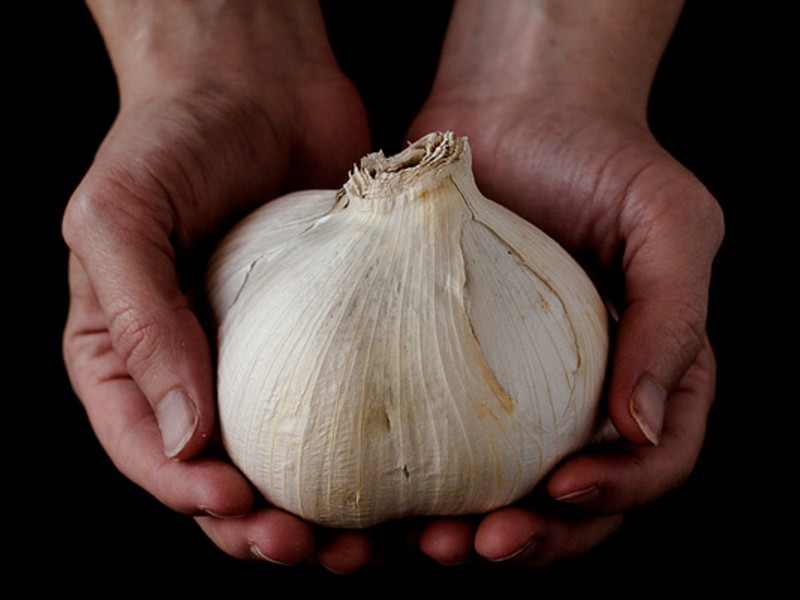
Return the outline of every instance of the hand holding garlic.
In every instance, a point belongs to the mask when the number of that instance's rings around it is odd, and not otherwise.
[[[229,465],[200,453],[215,425],[208,347],[182,288],[177,265],[234,214],[290,188],[340,184],[343,174],[369,147],[362,107],[329,51],[318,13],[285,22],[286,15],[258,15],[261,8],[308,10],[312,3],[228,3],[224,12],[202,1],[186,5],[156,2],[90,4],[106,40],[121,87],[122,109],[90,172],[71,201],[64,230],[72,251],[70,279],[72,303],[64,341],[69,374],[101,442],[120,469],[171,508],[198,516],[198,523],[220,548],[238,558],[264,557],[294,564],[313,555],[332,570],[345,571],[365,565],[371,557],[367,538],[312,550],[314,533],[304,522],[272,508],[250,512],[254,496],[242,476]],[[471,140],[479,189],[533,222],[606,273],[623,267],[622,333],[613,364],[610,410],[622,435],[632,442],[628,455],[583,456],[565,462],[546,483],[549,494],[588,510],[581,520],[542,515],[529,506],[498,509],[474,525],[458,519],[430,520],[419,541],[423,551],[443,563],[459,562],[474,552],[483,557],[538,565],[584,552],[608,538],[628,508],[656,499],[687,475],[702,442],[706,417],[713,394],[714,359],[703,337],[709,266],[723,229],[713,201],[701,185],[658,147],[647,130],[644,115],[651,77],[675,20],[679,3],[617,0],[573,4],[570,0],[505,0],[503,12],[494,12],[482,1],[457,0],[434,91],[408,136],[412,140],[430,131],[453,129]],[[300,49],[287,44],[280,31],[306,32],[287,41],[323,41]],[[634,412],[631,392],[641,380],[649,392]],[[200,42],[190,36],[211,22],[218,26]],[[157,15],[157,11],[196,10],[188,15]],[[248,512],[239,520],[213,517]],[[268,41],[248,48],[238,43]]]
[[[722,230],[716,205],[700,183],[644,135],[628,133],[623,125],[566,110],[559,106],[539,106],[541,112],[526,123],[517,112],[509,112],[520,148],[505,137],[506,146],[480,133],[491,129],[460,127],[474,141],[476,174],[484,190],[535,221],[580,255],[599,258],[595,272],[625,279],[625,291],[615,298],[620,314],[611,366],[610,394],[606,399],[617,429],[625,435],[619,452],[584,453],[566,460],[551,473],[544,485],[550,498],[586,511],[582,517],[560,517],[557,507],[547,506],[546,517],[535,504],[498,510],[486,516],[477,527],[465,521],[435,520],[424,530],[420,544],[423,551],[446,564],[462,561],[474,552],[493,561],[510,557],[519,564],[542,565],[583,553],[603,542],[620,526],[624,514],[632,508],[653,502],[683,482],[693,468],[704,439],[706,420],[714,398],[715,362],[703,329],[709,270]],[[641,212],[623,209],[612,197],[593,199],[564,187],[561,177],[573,164],[604,163],[604,155],[596,151],[598,141],[637,145],[631,156],[656,158],[648,173],[628,188],[631,179],[622,171],[616,184],[631,191],[633,198],[639,197]],[[553,137],[542,133],[539,117],[603,133],[596,139],[586,138],[572,147],[563,169],[554,167],[551,151],[565,152],[561,127],[552,130]],[[647,402],[640,418],[653,419],[641,425],[634,414],[632,394],[643,373],[667,373],[665,387],[646,385],[657,394],[637,401]],[[515,157],[523,154],[519,148],[536,149],[535,158],[550,167],[547,172],[525,162],[514,163]],[[445,118],[418,121],[425,126],[456,126],[457,107],[450,107]],[[630,257],[621,276],[614,273],[623,243]],[[654,236],[648,216],[658,211],[661,225],[655,238],[640,237],[645,231]],[[577,188],[595,189],[587,168],[585,180],[575,182]],[[605,222],[610,228],[629,232],[624,240],[599,227]],[[483,107],[480,113],[490,115],[493,123],[501,123],[501,114]],[[509,153],[483,154],[485,148],[501,148]],[[689,328],[683,318],[691,313],[697,321]],[[463,115],[466,123],[481,123],[474,115]],[[539,197],[518,190],[541,190]],[[622,164],[638,172],[636,163]],[[615,143],[607,148],[613,154]]]
[[[711,266],[724,232],[720,208],[703,184],[660,147],[647,126],[647,106],[651,82],[680,10],[680,3],[627,0],[602,2],[511,0],[499,11],[488,10],[480,1],[462,0],[455,5],[432,93],[413,125],[410,138],[433,129],[453,129],[470,137],[478,184],[485,193],[540,226],[588,264],[621,313],[612,361],[608,406],[615,425],[626,441],[618,454],[583,455],[564,462],[547,481],[547,493],[559,502],[587,510],[581,518],[571,511],[562,517],[553,505],[542,514],[536,505],[495,511],[477,526],[453,520],[433,521],[421,537],[422,550],[443,563],[459,562],[474,552],[491,560],[508,559],[523,565],[542,565],[582,553],[602,543],[617,529],[628,509],[655,501],[688,478],[704,441],[706,421],[714,397],[715,362],[704,332]]]
[[[207,338],[184,287],[203,244],[237,214],[301,179],[307,185],[332,186],[369,147],[365,115],[354,89],[334,63],[318,10],[310,2],[272,3],[233,2],[213,20],[219,2],[166,3],[89,2],[105,41],[120,85],[121,110],[88,172],[71,199],[64,218],[64,234],[70,249],[70,310],[64,334],[64,358],[72,382],[99,440],[120,471],[170,508],[195,517],[211,539],[226,552],[243,560],[258,556],[285,563],[304,562],[315,552],[340,571],[362,565],[369,558],[349,547],[346,554],[315,543],[313,530],[304,522],[270,509],[256,510],[251,486],[229,463],[206,453],[216,425],[213,367]]]

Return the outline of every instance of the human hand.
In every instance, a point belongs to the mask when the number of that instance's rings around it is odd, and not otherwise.
[[[192,515],[218,547],[238,558],[264,557],[276,562],[294,564],[313,557],[335,571],[353,570],[368,560],[369,539],[351,534],[334,535],[325,547],[315,542],[315,530],[301,520],[277,510],[260,506],[249,484],[236,469],[215,452],[214,372],[210,347],[191,297],[191,284],[204,249],[227,223],[249,208],[292,187],[336,187],[354,161],[369,149],[368,125],[356,91],[338,70],[328,47],[321,18],[314,3],[298,2],[281,6],[233,1],[216,14],[209,3],[95,3],[89,4],[107,44],[120,87],[121,109],[95,160],[67,206],[62,230],[71,252],[69,270],[71,304],[64,335],[64,354],[69,376],[101,444],[120,471],[173,510]]]
[[[458,0],[432,94],[408,134],[410,140],[432,130],[452,130],[471,139],[477,184],[488,197],[499,201],[546,231],[582,260],[620,312],[608,383],[608,411],[622,439],[601,453],[586,452],[561,463],[544,484],[544,505],[531,500],[491,513],[476,524],[464,519],[431,520],[420,536],[421,550],[442,563],[458,563],[474,552],[491,561],[509,560],[522,565],[543,565],[583,553],[603,542],[619,527],[627,510],[656,500],[683,482],[692,470],[703,443],[706,421],[714,397],[715,361],[705,333],[710,268],[724,232],[719,206],[701,183],[658,145],[646,125],[646,100],[652,74],[676,15],[665,19],[664,6],[640,1],[616,2],[594,16],[580,6],[562,32],[558,18],[547,23],[548,2],[516,2],[500,15],[471,0]],[[608,32],[645,31],[643,19],[662,35],[637,40],[637,35],[604,37],[604,25],[611,23]],[[561,18],[571,7],[561,3]],[[587,16],[589,28],[580,23]]]

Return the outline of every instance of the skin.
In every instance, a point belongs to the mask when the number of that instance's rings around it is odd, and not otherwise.
[[[545,565],[580,554],[602,542],[618,528],[626,511],[655,500],[682,483],[692,470],[704,439],[706,420],[714,397],[715,361],[705,333],[710,268],[723,236],[723,220],[718,204],[700,182],[659,146],[646,124],[647,101],[654,74],[680,12],[681,3],[650,0],[572,1],[511,1],[500,12],[477,0],[459,0],[455,6],[432,93],[409,131],[410,140],[427,131],[451,129],[471,139],[476,177],[482,191],[535,223],[583,260],[620,314],[611,368],[608,399],[609,412],[621,439],[612,453],[585,454],[565,462],[550,476],[545,489],[554,502],[582,508],[578,517],[552,516],[553,507],[520,506],[499,510],[479,521],[469,536],[462,520],[433,521],[421,535],[421,550],[442,563],[461,562],[473,553],[490,560],[507,560],[526,565]]]
[[[170,508],[190,515],[217,546],[234,557],[292,564],[312,560],[339,574],[364,568],[379,551],[373,532],[322,532],[292,515],[261,504],[240,473],[221,458],[214,441],[215,421],[212,354],[186,286],[190,265],[231,221],[261,202],[292,189],[340,186],[351,164],[371,149],[365,113],[356,91],[335,63],[316,1],[227,1],[110,3],[87,2],[104,38],[120,85],[120,113],[65,212],[63,230],[70,252],[71,305],[63,340],[68,373],[100,442],[121,471]],[[680,2],[649,0],[546,1],[507,0],[501,13],[476,0],[456,0],[432,94],[407,133],[410,140],[437,128],[469,136],[480,189],[546,230],[585,262],[619,311],[618,337],[610,374],[609,411],[621,437],[611,453],[578,455],[561,465],[545,484],[551,500],[541,507],[532,500],[474,519],[432,519],[410,535],[421,551],[442,564],[456,564],[474,556],[528,566],[546,565],[588,551],[612,535],[629,509],[653,501],[681,483],[691,471],[702,444],[714,388],[715,362],[704,332],[710,268],[724,231],[719,207],[700,182],[659,147],[646,125],[646,105],[652,78],[680,10]],[[581,509],[561,514],[561,503]]]
[[[105,41],[118,79],[121,101],[119,114],[90,169],[68,203],[62,229],[70,251],[71,303],[64,338],[64,354],[70,378],[103,447],[123,473],[175,511],[197,516],[198,524],[222,550],[240,559],[261,558],[292,565],[319,556],[331,569],[345,572],[361,567],[368,559],[369,542],[355,536],[337,545],[336,535],[321,548],[310,525],[280,511],[255,506],[255,493],[237,470],[217,457],[212,441],[215,428],[213,369],[209,345],[178,272],[178,262],[188,263],[225,225],[265,199],[301,186],[337,188],[353,162],[370,149],[366,117],[354,87],[339,71],[328,44],[321,15],[316,2],[219,2],[167,3],[157,1],[88,3]]]

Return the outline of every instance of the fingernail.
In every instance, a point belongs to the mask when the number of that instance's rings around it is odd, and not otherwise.
[[[156,411],[156,416],[161,433],[166,455],[171,458],[175,456],[182,450],[193,434],[198,422],[198,415],[194,404],[184,390],[178,389],[169,393],[158,405]]]
[[[491,560],[491,562],[501,562],[508,561],[523,562],[531,558],[535,554],[538,549],[538,542],[534,536],[528,542],[518,549],[510,554],[509,555]]]
[[[250,544],[250,552],[253,557],[259,560],[262,560],[274,564],[282,566],[289,566],[289,563],[282,562],[274,560],[265,555],[256,544]]]
[[[594,485],[589,487],[564,494],[555,498],[555,500],[572,504],[581,504],[589,502],[598,497],[600,492],[598,486]]]
[[[644,435],[654,446],[660,442],[667,399],[667,393],[665,389],[648,375],[644,375],[637,384],[633,392],[630,409],[632,415]]]
[[[438,563],[444,567],[455,567],[460,566],[467,563],[470,559],[469,555],[463,557],[453,561],[438,561]]]
[[[226,515],[217,513],[206,508],[206,507],[201,506],[197,509],[205,515],[211,517],[215,519],[226,520],[235,520],[240,518],[244,516],[249,513],[247,511],[240,514],[236,514]]]

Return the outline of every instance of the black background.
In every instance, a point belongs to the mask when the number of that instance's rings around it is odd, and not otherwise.
[[[402,557],[367,572],[341,579],[314,567],[288,568],[234,561],[217,550],[187,517],[172,513],[120,475],[98,445],[63,370],[59,341],[67,307],[66,250],[60,236],[60,218],[67,200],[87,168],[116,111],[116,85],[99,35],[82,1],[72,0],[19,6],[4,17],[6,52],[6,161],[6,277],[2,292],[12,332],[3,366],[6,380],[6,467],[3,482],[6,573],[25,579],[29,589],[118,591],[141,585],[154,590],[210,590],[220,583],[229,591],[277,592],[274,583],[290,583],[297,592],[316,584],[383,593],[446,584],[448,590],[477,579],[503,594],[509,582],[522,582],[529,593],[567,593],[595,585],[622,595],[646,596],[668,588],[718,590],[770,588],[787,574],[788,560],[797,558],[796,547],[778,545],[796,535],[790,485],[797,472],[782,425],[793,425],[798,396],[789,360],[797,361],[796,318],[790,311],[797,297],[788,284],[796,277],[795,250],[789,254],[797,195],[788,158],[798,159],[791,111],[782,105],[797,66],[778,25],[790,19],[764,3],[689,0],[660,69],[653,92],[650,121],[657,138],[708,186],[726,212],[727,237],[716,262],[708,326],[719,360],[718,394],[701,460],[687,485],[651,506],[631,513],[617,536],[588,555],[553,568],[527,572],[476,562],[445,569],[420,558]],[[404,127],[427,92],[450,3],[418,0],[398,4],[360,1],[326,3],[332,38],[343,66],[362,88],[371,116],[376,146],[391,150],[401,144]]]

